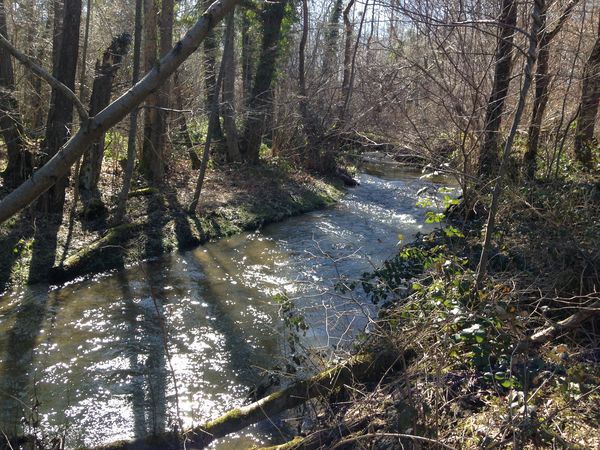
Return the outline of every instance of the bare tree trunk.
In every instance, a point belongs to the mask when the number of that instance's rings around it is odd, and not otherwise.
[[[158,107],[154,132],[157,140],[156,144],[160,150],[163,160],[163,172],[160,178],[164,177],[164,172],[166,168],[169,157],[168,138],[168,109],[170,108],[171,88],[171,80],[167,79],[158,91]],[[174,10],[174,0],[161,0],[161,10],[159,22],[160,45],[159,54],[160,58],[164,57],[170,50],[172,46],[173,36]]]
[[[246,105],[249,100],[252,88],[253,59],[252,54],[252,47],[250,35],[250,20],[248,16],[248,12],[244,9],[240,9],[242,17],[242,26],[241,30],[242,36],[242,94],[243,104]]]
[[[135,164],[137,131],[138,127],[138,119],[139,109],[135,108],[130,114],[127,153],[127,161],[123,176],[123,184],[118,197],[113,221],[115,225],[121,224],[123,220],[126,210],[126,206]],[[132,85],[135,86],[139,79],[140,69],[142,31],[143,0],[136,0],[135,7],[135,20],[134,43]]]
[[[96,61],[95,77],[90,102],[90,115],[94,116],[102,110],[110,103],[114,78],[121,64],[123,58],[128,51],[131,39],[130,34],[125,33],[114,38],[111,44],[104,53],[101,61]],[[78,184],[81,197],[84,207],[84,215],[90,217],[97,215],[105,210],[98,187],[104,153],[104,134],[98,141],[92,145],[89,151],[84,154],[83,160],[80,170]]]
[[[535,79],[535,95],[532,115],[528,132],[528,136],[527,151],[524,156],[524,172],[527,179],[534,179],[537,168],[537,158],[541,125],[546,108],[549,95],[548,90],[551,79],[549,72],[550,44],[553,39],[558,33],[570,15],[573,9],[579,0],[572,0],[565,8],[555,27],[550,31],[546,29],[547,25],[547,4],[544,5],[540,18],[540,30],[538,38],[538,53]]]
[[[235,65],[234,42],[235,35],[234,20],[234,12],[231,12],[227,19],[224,50],[223,55],[225,71],[223,81],[223,122],[226,135],[227,150],[228,152],[227,158],[230,162],[240,160],[240,151],[239,153],[237,130],[235,120]]]
[[[206,96],[206,103],[207,117],[210,123],[211,112],[213,108],[218,107],[219,99],[219,90],[215,90],[215,86],[217,81],[217,71],[216,64],[218,47],[216,34],[213,30],[204,41],[205,82]],[[223,130],[222,132],[220,121],[217,122],[212,129],[213,135],[211,138],[217,141],[223,141]],[[205,5],[207,6],[211,4],[213,0],[205,0]]]
[[[598,36],[584,68],[584,77],[582,85],[582,92],[574,144],[574,151],[576,160],[586,169],[590,169],[592,164],[592,150],[597,143],[594,137],[595,124],[600,96],[600,21],[598,27]]]
[[[494,79],[492,92],[489,98],[485,122],[485,128],[479,158],[479,176],[486,178],[494,174],[498,165],[498,139],[505,101],[509,89],[512,61],[514,28],[516,24],[517,14],[517,4],[515,0],[502,0],[502,10],[499,20],[502,26],[497,48]]]
[[[0,129],[6,145],[8,161],[3,176],[6,184],[12,187],[17,186],[31,175],[33,167],[32,156],[27,150],[17,101],[14,94],[15,84],[11,54],[5,49],[0,46]],[[0,0],[0,34],[8,38],[4,0]]]
[[[252,96],[249,103],[249,110],[240,147],[242,158],[253,165],[259,161],[259,152],[265,125],[265,121],[269,108],[269,93],[275,73],[279,42],[281,37],[281,26],[288,0],[283,0],[279,2],[265,3],[262,15],[263,33],[261,53],[253,85]]]
[[[477,291],[481,289],[487,273],[487,268],[493,235],[495,230],[495,224],[498,207],[504,183],[506,168],[512,149],[517,130],[525,107],[525,103],[532,80],[532,70],[536,59],[537,37],[542,24],[541,15],[544,8],[544,0],[535,0],[532,15],[532,22],[529,46],[527,54],[527,60],[524,72],[524,80],[520,90],[519,99],[517,107],[510,131],[505,144],[500,165],[494,187],[488,218],[486,225],[483,245],[478,266],[475,288]]]
[[[349,63],[348,78],[345,82],[348,83],[343,88],[343,102],[340,114],[340,122],[344,122],[346,118],[346,114],[349,107],[352,94],[355,74],[356,57],[366,15],[369,2],[370,1],[366,0],[364,6],[359,27],[358,33]]]
[[[215,134],[215,129],[219,120],[219,109],[217,103],[213,103],[210,112],[207,133],[202,157],[200,169],[195,188],[192,200],[188,208],[189,213],[194,213],[197,209],[202,190],[209,159],[209,155],[212,139]],[[222,88],[224,76],[226,68],[226,61],[227,55],[222,56],[218,77],[213,88],[215,91],[215,95],[218,99],[218,94]]]
[[[80,0],[65,0],[61,38],[54,41],[60,41],[60,48],[55,52],[57,56],[54,77],[74,92],[79,46],[79,34],[82,4]],[[73,100],[66,95],[62,90],[53,87],[52,91],[50,109],[48,115],[46,135],[43,147],[42,163],[47,163],[60,149],[67,141],[69,137],[73,115]],[[56,182],[39,200],[37,209],[43,213],[54,212],[62,213],[65,199],[65,191],[69,181],[69,175],[67,173],[56,180]]]
[[[344,53],[343,70],[342,93],[342,98],[345,99],[348,95],[349,91],[351,70],[352,54],[352,45],[353,25],[350,19],[350,13],[355,2],[355,0],[350,0],[343,13],[343,18],[345,30]]]
[[[338,73],[335,66],[338,56],[339,34],[340,19],[342,15],[343,0],[335,0],[333,6],[327,25],[325,36],[324,54],[323,59],[322,74],[329,77],[332,72]]]
[[[85,28],[81,62],[79,82],[79,97],[81,102],[85,102],[85,98],[87,95],[85,83],[87,64],[86,66],[87,59],[87,55],[89,44],[89,34],[91,21],[92,7],[92,0],[87,0],[86,11]]]
[[[160,184],[163,180],[164,168],[164,162],[160,139],[159,131],[156,127],[158,120],[158,109],[159,104],[158,93],[154,92],[146,98],[144,114],[144,133],[141,156],[141,169],[149,182],[156,184]],[[157,62],[157,31],[158,27],[157,18],[157,0],[144,0],[144,16],[143,34],[144,32],[142,57],[144,70],[149,71],[154,67]]]
[[[201,161],[194,149],[194,145],[190,135],[185,114],[183,112],[183,104],[181,80],[180,81],[179,72],[175,72],[174,77],[174,90],[176,105],[181,112],[178,118],[180,139],[183,139],[184,145],[188,152],[193,170],[198,170],[201,166]]]

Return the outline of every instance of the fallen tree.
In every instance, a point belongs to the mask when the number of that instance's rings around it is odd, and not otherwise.
[[[212,28],[232,10],[239,0],[218,0],[210,6],[191,29],[186,34],[139,82],[120,97],[95,116],[83,122],[79,131],[59,150],[55,156],[39,169],[26,181],[0,201],[0,224],[4,222],[29,205],[69,171],[70,167],[78,160],[83,153],[107,131],[121,120],[142,102],[150,94],[163,84],[167,79],[198,47]]]
[[[371,354],[363,354],[355,356],[345,362],[305,380],[299,381],[251,404],[232,410],[216,419],[194,428],[182,434],[172,432],[131,441],[119,442],[98,448],[97,450],[116,450],[171,449],[185,448],[189,450],[204,448],[217,439],[241,430],[248,426],[298,406],[311,399],[319,397],[326,397],[337,389],[358,381],[362,382],[377,381],[392,367],[398,363],[403,363],[411,356],[408,352],[401,356],[387,352],[383,352],[377,355]]]

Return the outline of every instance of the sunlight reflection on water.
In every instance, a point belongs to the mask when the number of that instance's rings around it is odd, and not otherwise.
[[[69,447],[100,444],[167,430],[177,425],[177,414],[185,427],[199,424],[243,403],[262,370],[281,364],[285,356],[284,331],[273,296],[284,291],[295,303],[311,327],[304,343],[325,348],[350,342],[354,333],[366,324],[373,309],[356,298],[332,294],[332,286],[340,276],[356,277],[394,254],[399,234],[409,237],[424,230],[424,210],[414,207],[418,190],[432,184],[403,173],[402,180],[360,175],[361,186],[351,190],[338,206],[268,226],[259,232],[246,233],[190,251],[142,264],[124,271],[68,284],[58,289],[36,286],[22,288],[0,300],[0,427],[7,435],[20,430],[22,417],[39,420],[43,432],[66,434]],[[271,430],[256,425],[215,446],[231,449],[271,443]]]

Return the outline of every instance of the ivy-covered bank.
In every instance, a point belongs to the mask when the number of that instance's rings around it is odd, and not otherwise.
[[[101,216],[92,221],[74,220],[79,214],[67,204],[65,218],[58,226],[50,225],[43,226],[32,216],[24,214],[0,229],[0,245],[5,256],[0,259],[0,285],[3,291],[11,285],[44,281],[61,282],[83,275],[118,269],[145,259],[157,257],[169,252],[189,249],[202,243],[231,235],[246,230],[254,230],[266,224],[333,204],[344,194],[340,182],[317,177],[305,172],[292,169],[283,163],[272,162],[256,166],[227,166],[213,169],[208,172],[197,214],[188,214],[187,207],[195,179],[188,173],[182,173],[173,181],[159,189],[140,186],[131,192],[126,219],[123,224],[111,227],[109,218]],[[111,186],[105,186],[107,192]]]
[[[365,296],[380,308],[378,320],[370,324],[368,333],[360,336],[353,350],[361,354],[391,354],[397,356],[384,374],[372,382],[357,379],[344,389],[333,391],[312,409],[312,420],[304,420],[299,435],[289,442],[269,449],[315,448],[346,449],[436,448],[457,449],[543,448],[600,449],[600,296],[598,292],[600,259],[600,184],[563,181],[550,184],[535,184],[512,190],[503,202],[488,274],[481,289],[476,289],[476,274],[485,210],[467,212],[455,205],[437,230],[400,249],[397,255],[357,280],[341,282],[336,288],[345,296]],[[301,442],[319,443],[313,447],[302,447]]]

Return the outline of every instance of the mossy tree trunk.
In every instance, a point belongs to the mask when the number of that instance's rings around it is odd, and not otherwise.
[[[266,119],[269,109],[270,97],[269,93],[275,75],[277,58],[281,36],[281,27],[287,5],[287,0],[265,4],[261,13],[261,17],[263,33],[261,52],[254,80],[252,94],[248,107],[249,111],[244,128],[240,149],[243,159],[253,165],[259,161],[259,151],[264,133]]]

